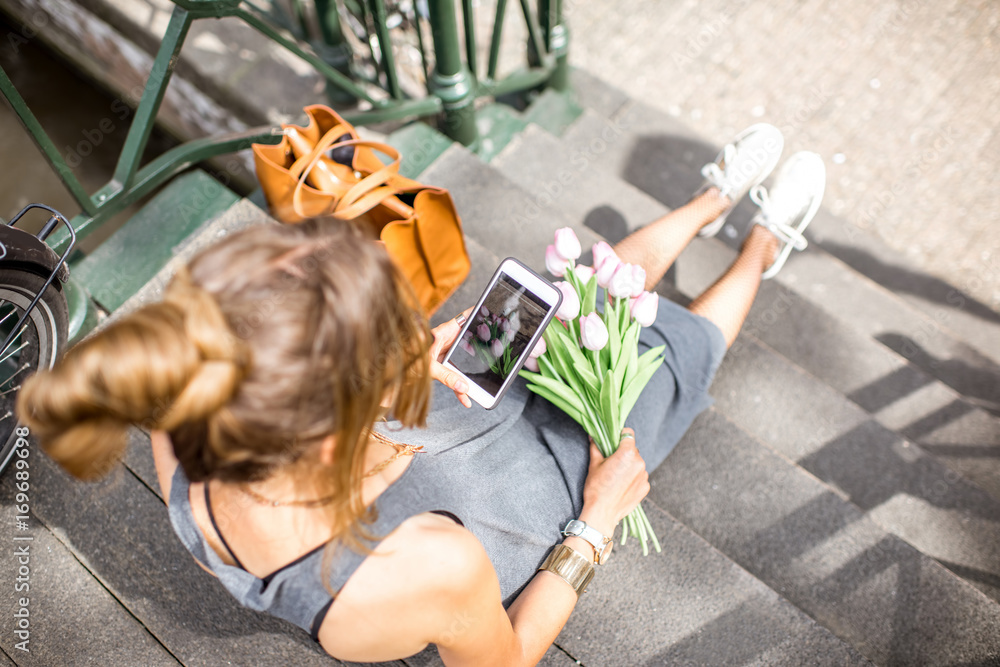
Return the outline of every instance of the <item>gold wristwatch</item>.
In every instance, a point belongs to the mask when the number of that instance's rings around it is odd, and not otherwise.
[[[595,569],[594,563],[571,547],[563,544],[558,544],[552,550],[538,570],[546,570],[558,575],[566,581],[576,592],[579,597],[594,577]]]

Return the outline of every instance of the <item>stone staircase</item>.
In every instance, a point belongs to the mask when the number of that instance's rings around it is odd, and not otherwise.
[[[907,270],[905,263],[823,211],[810,229],[811,248],[793,256],[776,279],[765,284],[743,333],[725,360],[711,389],[716,404],[700,417],[664,464],[653,473],[647,511],[664,551],[643,558],[633,541],[602,568],[542,664],[547,666],[884,664],[889,665],[1000,665],[1000,317],[952,289]],[[96,662],[104,665],[336,664],[292,626],[238,607],[216,581],[197,568],[171,531],[154,473],[146,435],[136,430],[124,471],[99,485],[76,484],[39,454],[32,456],[34,581],[32,654],[15,651],[9,635],[0,632],[0,648],[18,665]],[[404,155],[403,173],[451,190],[463,220],[473,267],[468,280],[434,318],[442,322],[474,301],[501,258],[512,254],[543,272],[543,250],[557,227],[573,226],[585,247],[604,237],[613,242],[684,202],[700,183],[699,167],[715,156],[721,136],[707,142],[669,117],[578,71],[572,97],[547,91],[521,114],[497,105],[479,114],[494,140],[477,156],[421,124],[409,125],[387,137]],[[659,287],[661,292],[683,303],[708,285],[731,262],[743,232],[726,228],[717,239],[696,239]],[[175,246],[174,258],[116,314],[158,298],[167,277],[198,249],[237,228],[270,221],[254,203],[242,199]],[[0,507],[11,523],[13,487],[9,474],[0,480]],[[441,665],[431,649],[393,665]],[[0,559],[0,578],[14,579],[14,559]],[[744,204],[729,218],[737,225],[751,216]]]

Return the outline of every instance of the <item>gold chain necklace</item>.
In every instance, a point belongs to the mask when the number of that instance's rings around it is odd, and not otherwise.
[[[415,446],[396,442],[375,431],[371,431],[371,435],[377,440],[392,447],[397,451],[391,456],[378,464],[364,475],[366,479],[379,473],[400,457],[406,455],[413,455],[424,451],[423,446]],[[280,501],[269,499],[251,489],[245,485],[241,485],[240,489],[257,502],[275,507],[284,506],[319,507],[330,503],[336,498],[334,494],[317,499]]]

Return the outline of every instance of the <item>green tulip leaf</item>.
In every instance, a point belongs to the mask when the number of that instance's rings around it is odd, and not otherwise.
[[[547,400],[569,416],[586,430],[587,426],[582,412],[565,401],[564,398],[552,390],[550,386],[546,386],[532,382],[529,382],[527,386],[529,390]]]
[[[558,373],[549,357],[551,353],[547,352],[546,354],[539,357],[538,362],[540,372],[543,376],[555,381],[562,381]]]
[[[575,362],[574,368],[580,377],[590,389],[595,397],[599,395],[600,389],[600,383],[598,377],[594,372],[590,363],[584,362]]]
[[[635,377],[628,383],[622,395],[621,404],[621,414],[623,420],[627,418],[643,390],[656,371],[663,362],[663,357],[657,357],[652,362],[641,366]]]
[[[596,301],[597,285],[596,276],[592,276],[586,284],[584,293],[581,302],[581,315],[588,315],[596,310]]]

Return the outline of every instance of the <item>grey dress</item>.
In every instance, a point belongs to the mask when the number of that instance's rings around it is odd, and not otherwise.
[[[425,512],[443,513],[467,527],[482,543],[496,570],[505,606],[510,604],[560,538],[560,529],[582,510],[582,493],[589,461],[588,437],[579,426],[550,403],[530,393],[519,379],[493,411],[462,407],[449,389],[435,382],[433,405],[426,429],[402,430],[392,422],[383,425],[382,432],[395,440],[424,447],[401,476],[375,502],[378,518],[370,528],[373,535],[386,536],[409,517]],[[671,451],[696,416],[712,403],[706,391],[727,347],[721,331],[712,323],[661,297],[656,322],[640,334],[640,353],[658,344],[666,345],[664,367],[657,371],[634,408],[627,424],[636,431],[636,441],[650,471],[656,468]],[[217,575],[222,583],[243,605],[287,619],[315,636],[333,600],[322,582],[322,548],[310,552],[261,580],[243,569],[225,564],[209,546],[194,521],[188,496],[188,482],[179,467],[174,477],[169,510],[174,530],[191,553]],[[335,554],[328,582],[335,591],[344,585],[366,556],[342,547]]]

